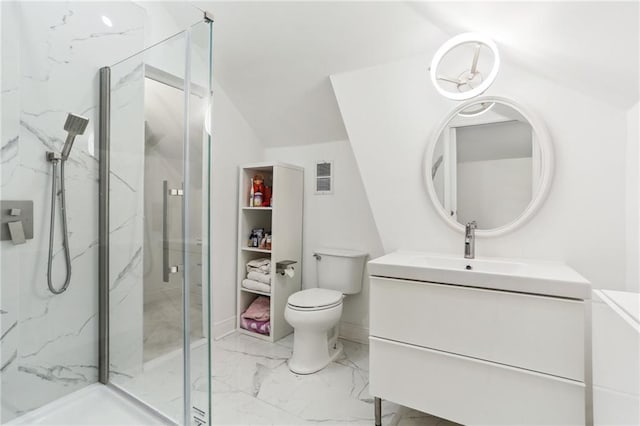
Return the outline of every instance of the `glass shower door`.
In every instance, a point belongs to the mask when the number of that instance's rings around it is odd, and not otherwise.
[[[111,67],[109,234],[109,382],[178,424],[210,424],[209,259],[209,186],[211,63],[212,23],[205,21]]]

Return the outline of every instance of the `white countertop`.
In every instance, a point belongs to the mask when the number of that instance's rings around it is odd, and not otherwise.
[[[486,257],[478,257],[474,259],[465,259],[461,256],[445,254],[410,251],[397,251],[372,260],[368,264],[369,273],[373,276],[468,286],[473,287],[586,300],[591,298],[591,283],[577,272],[562,262]]]

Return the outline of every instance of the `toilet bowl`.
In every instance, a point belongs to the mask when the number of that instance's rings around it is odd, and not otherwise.
[[[292,294],[288,299],[284,314],[286,321],[294,328],[294,343],[293,352],[288,364],[290,371],[299,374],[310,374],[321,370],[342,353],[342,346],[338,339],[338,325],[343,309],[343,299],[345,294],[355,294],[361,291],[366,253],[339,249],[319,249],[314,252],[317,267],[318,287],[304,290]]]
[[[342,302],[343,296],[340,292],[332,290],[315,288],[297,292],[289,298],[285,311],[285,319],[294,329],[294,342],[293,353],[288,363],[289,369],[293,372],[299,374],[311,374],[322,369],[341,354],[342,346],[337,340],[338,334],[338,323],[341,317],[343,306]]]

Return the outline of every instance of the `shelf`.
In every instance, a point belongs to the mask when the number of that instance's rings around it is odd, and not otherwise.
[[[244,287],[241,287],[240,290],[244,292],[250,293],[271,297],[271,293],[268,293],[260,291],[248,289]]]
[[[257,248],[251,247],[242,247],[242,250],[245,251],[254,252],[265,253],[269,254],[273,251],[270,250]]]
[[[266,341],[272,342],[292,333],[293,329],[284,317],[288,298],[301,289],[301,276],[297,274],[291,278],[286,278],[271,271],[272,287],[257,287],[260,291],[242,288],[242,281],[247,277],[246,262],[261,258],[269,258],[273,261],[287,259],[302,264],[302,219],[304,199],[304,169],[298,166],[278,163],[258,163],[238,167],[238,179],[237,214],[238,218],[237,229],[238,234],[236,276],[236,327],[242,334]],[[251,330],[240,329],[241,315],[257,297],[267,297],[269,302],[271,335],[262,335]],[[265,185],[271,188],[277,198],[272,207],[267,204],[254,206],[250,202],[252,180],[257,173],[263,175]],[[267,232],[276,238],[275,246],[252,247],[251,230],[263,228],[263,239]]]

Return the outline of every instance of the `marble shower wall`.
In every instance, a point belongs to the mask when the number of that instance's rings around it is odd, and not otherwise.
[[[111,169],[110,184],[110,237],[109,264],[110,286],[110,358],[111,380],[118,384],[121,378],[134,376],[142,371],[143,355],[143,278],[144,196],[144,100],[144,55],[137,55],[111,68],[111,152],[110,165]]]
[[[97,380],[97,253],[98,161],[97,157],[98,69],[127,57],[143,48],[145,12],[132,2],[20,2],[1,2],[2,33],[2,111],[0,161],[1,172],[0,191],[2,199],[28,199],[34,201],[34,238],[19,246],[1,241],[1,303],[0,381],[2,400],[0,421],[5,422]],[[66,135],[62,127],[68,111],[87,116],[90,122],[85,134],[77,138],[66,167],[67,207],[73,273],[69,289],[56,297],[48,291],[46,281],[50,204],[51,166],[45,159],[46,150],[60,151]],[[58,287],[64,280],[64,257],[61,250],[60,225],[58,221],[54,257],[54,281]],[[121,254],[127,258],[114,277],[124,282],[136,268],[127,266],[141,261],[141,253],[135,250]],[[138,220],[140,206],[132,202],[128,213],[112,221],[113,233]],[[108,17],[114,25],[109,27],[103,23],[102,16]]]

